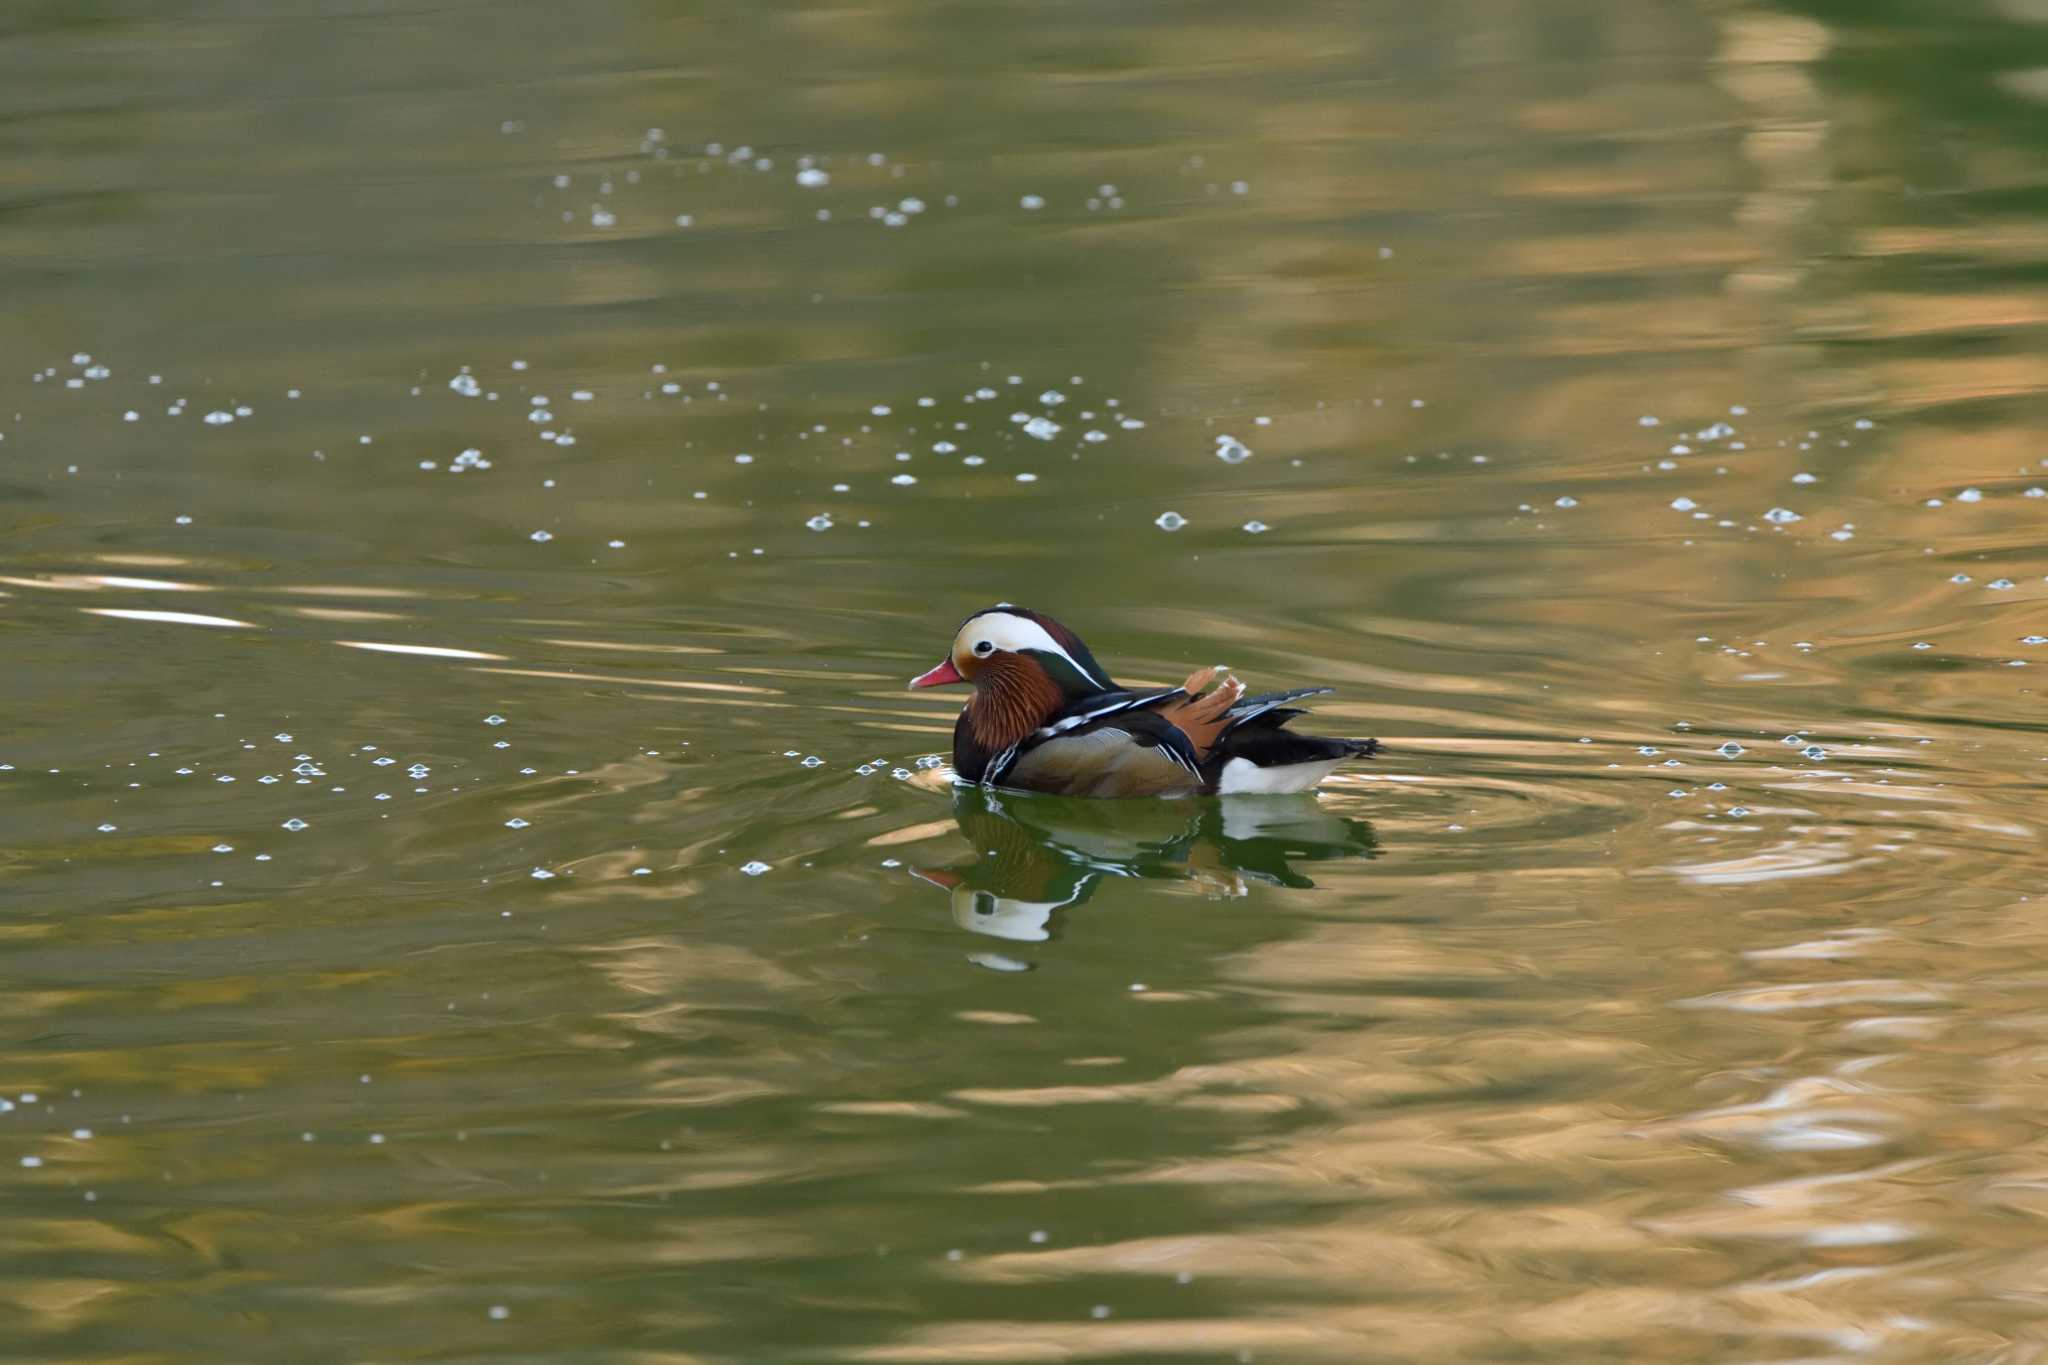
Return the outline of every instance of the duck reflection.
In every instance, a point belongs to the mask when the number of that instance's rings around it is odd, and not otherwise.
[[[1184,801],[1109,801],[1004,792],[961,786],[954,797],[960,831],[978,855],[949,868],[912,867],[914,875],[948,892],[956,921],[970,932],[1018,942],[1041,942],[1054,937],[1056,912],[1085,902],[1104,877],[1191,881],[1220,897],[1245,896],[1252,881],[1301,889],[1316,884],[1294,866],[1303,862],[1374,857],[1376,846],[1370,824],[1330,812],[1312,795],[1236,796]],[[1001,960],[982,964],[1021,971],[1024,964]]]

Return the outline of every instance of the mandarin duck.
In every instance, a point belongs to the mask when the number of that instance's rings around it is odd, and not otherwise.
[[[1287,704],[1334,689],[1313,687],[1246,697],[1243,684],[1219,666],[1195,671],[1180,687],[1134,690],[1117,686],[1074,632],[1041,613],[1002,603],[966,618],[946,659],[908,684],[914,689],[966,682],[975,690],[954,726],[953,765],[960,780],[985,786],[1104,798],[1293,793],[1311,790],[1341,762],[1377,752],[1378,741],[1296,735],[1283,727],[1303,711]]]

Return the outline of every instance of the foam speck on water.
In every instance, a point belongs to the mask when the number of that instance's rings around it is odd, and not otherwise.
[[[1215,437],[1217,458],[1228,464],[1238,464],[1252,457],[1253,451],[1233,436],[1225,434]]]
[[[1176,511],[1165,511],[1155,519],[1154,524],[1161,529],[1170,532],[1176,531],[1184,527],[1188,520]]]
[[[742,865],[739,870],[744,874],[750,876],[759,876],[771,870],[770,864],[757,860],[752,860]]]
[[[1786,508],[1780,507],[1774,507],[1763,514],[1763,519],[1774,524],[1789,524],[1797,522],[1803,519],[1802,515]]]

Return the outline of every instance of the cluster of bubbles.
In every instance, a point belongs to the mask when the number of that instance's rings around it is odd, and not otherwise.
[[[647,128],[633,149],[588,169],[552,173],[533,202],[565,225],[603,232],[646,227],[686,230],[698,227],[702,211],[692,194],[709,176],[742,177],[768,189],[787,185],[781,205],[794,216],[817,224],[854,223],[901,230],[930,214],[963,208],[962,195],[943,189],[943,168],[907,162],[883,152],[849,153],[804,152],[787,158],[747,142],[708,141],[684,146],[672,140],[666,128]],[[1114,182],[1098,182],[1079,188],[1060,200],[1083,214],[1119,214],[1127,208],[1127,190]],[[1205,180],[1206,160],[1194,155],[1177,168],[1176,180],[1185,187],[1200,182],[1202,199],[1246,198],[1253,192],[1248,180]],[[1012,203],[1025,215],[1040,216],[1054,205],[1054,198],[1036,189],[998,194],[991,201],[997,208]],[[901,192],[913,181],[932,183],[919,193]],[[1158,196],[1162,203],[1176,195],[1162,186]],[[1381,259],[1392,256],[1391,248],[1381,248]]]

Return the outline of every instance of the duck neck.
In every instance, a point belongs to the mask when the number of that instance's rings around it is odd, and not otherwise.
[[[966,710],[976,743],[996,754],[1021,741],[1052,718],[1065,705],[1066,695],[1044,670],[1027,661],[998,660],[983,668],[975,679],[975,693]]]

